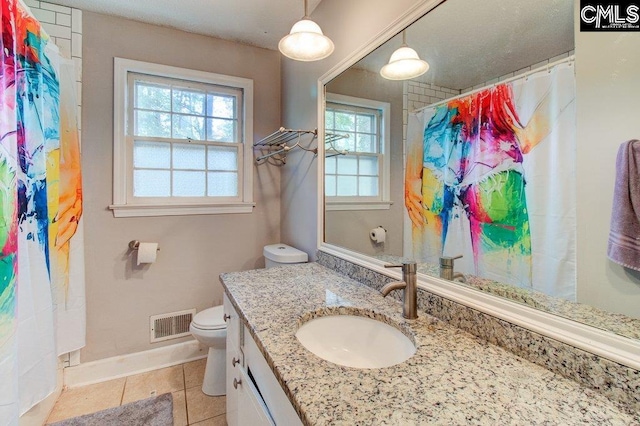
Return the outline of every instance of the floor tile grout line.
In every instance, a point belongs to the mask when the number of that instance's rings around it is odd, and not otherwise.
[[[122,406],[123,401],[126,388],[129,376],[127,376],[126,378],[125,376],[125,381],[123,385],[122,391],[120,399],[120,404],[118,405]]]
[[[185,416],[188,426],[190,423],[189,419],[188,406],[186,390],[186,380],[185,363],[182,364],[183,378],[183,384],[184,400],[184,404]]]

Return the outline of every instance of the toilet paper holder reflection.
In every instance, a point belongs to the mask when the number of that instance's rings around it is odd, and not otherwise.
[[[136,240],[131,240],[128,245],[129,249],[134,250],[138,250],[140,243],[140,241]],[[158,245],[157,251],[160,251],[160,247]]]

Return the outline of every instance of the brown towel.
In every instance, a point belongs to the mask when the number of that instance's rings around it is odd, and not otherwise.
[[[616,179],[615,183],[612,214],[607,255],[609,259],[625,267],[640,271],[640,140],[631,140],[622,144],[619,149],[616,162]]]

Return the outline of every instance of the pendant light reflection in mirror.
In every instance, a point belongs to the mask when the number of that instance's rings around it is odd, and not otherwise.
[[[416,51],[408,46],[406,42],[406,31],[402,31],[403,42],[401,47],[394,51],[389,61],[380,71],[381,76],[389,80],[407,80],[415,78],[427,72],[429,68],[429,64],[425,61],[420,59]]]

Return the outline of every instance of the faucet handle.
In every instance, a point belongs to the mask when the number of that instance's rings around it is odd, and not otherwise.
[[[403,267],[403,265],[401,264],[385,264],[384,267],[386,268],[390,268]]]
[[[452,257],[444,256],[440,257],[440,266],[451,267],[455,266],[454,265],[454,261],[463,257],[463,255],[459,255]]]
[[[417,264],[415,260],[403,260],[401,264],[385,264],[384,267],[387,268],[394,268],[398,267],[403,269],[403,273],[415,273],[417,269]]]

